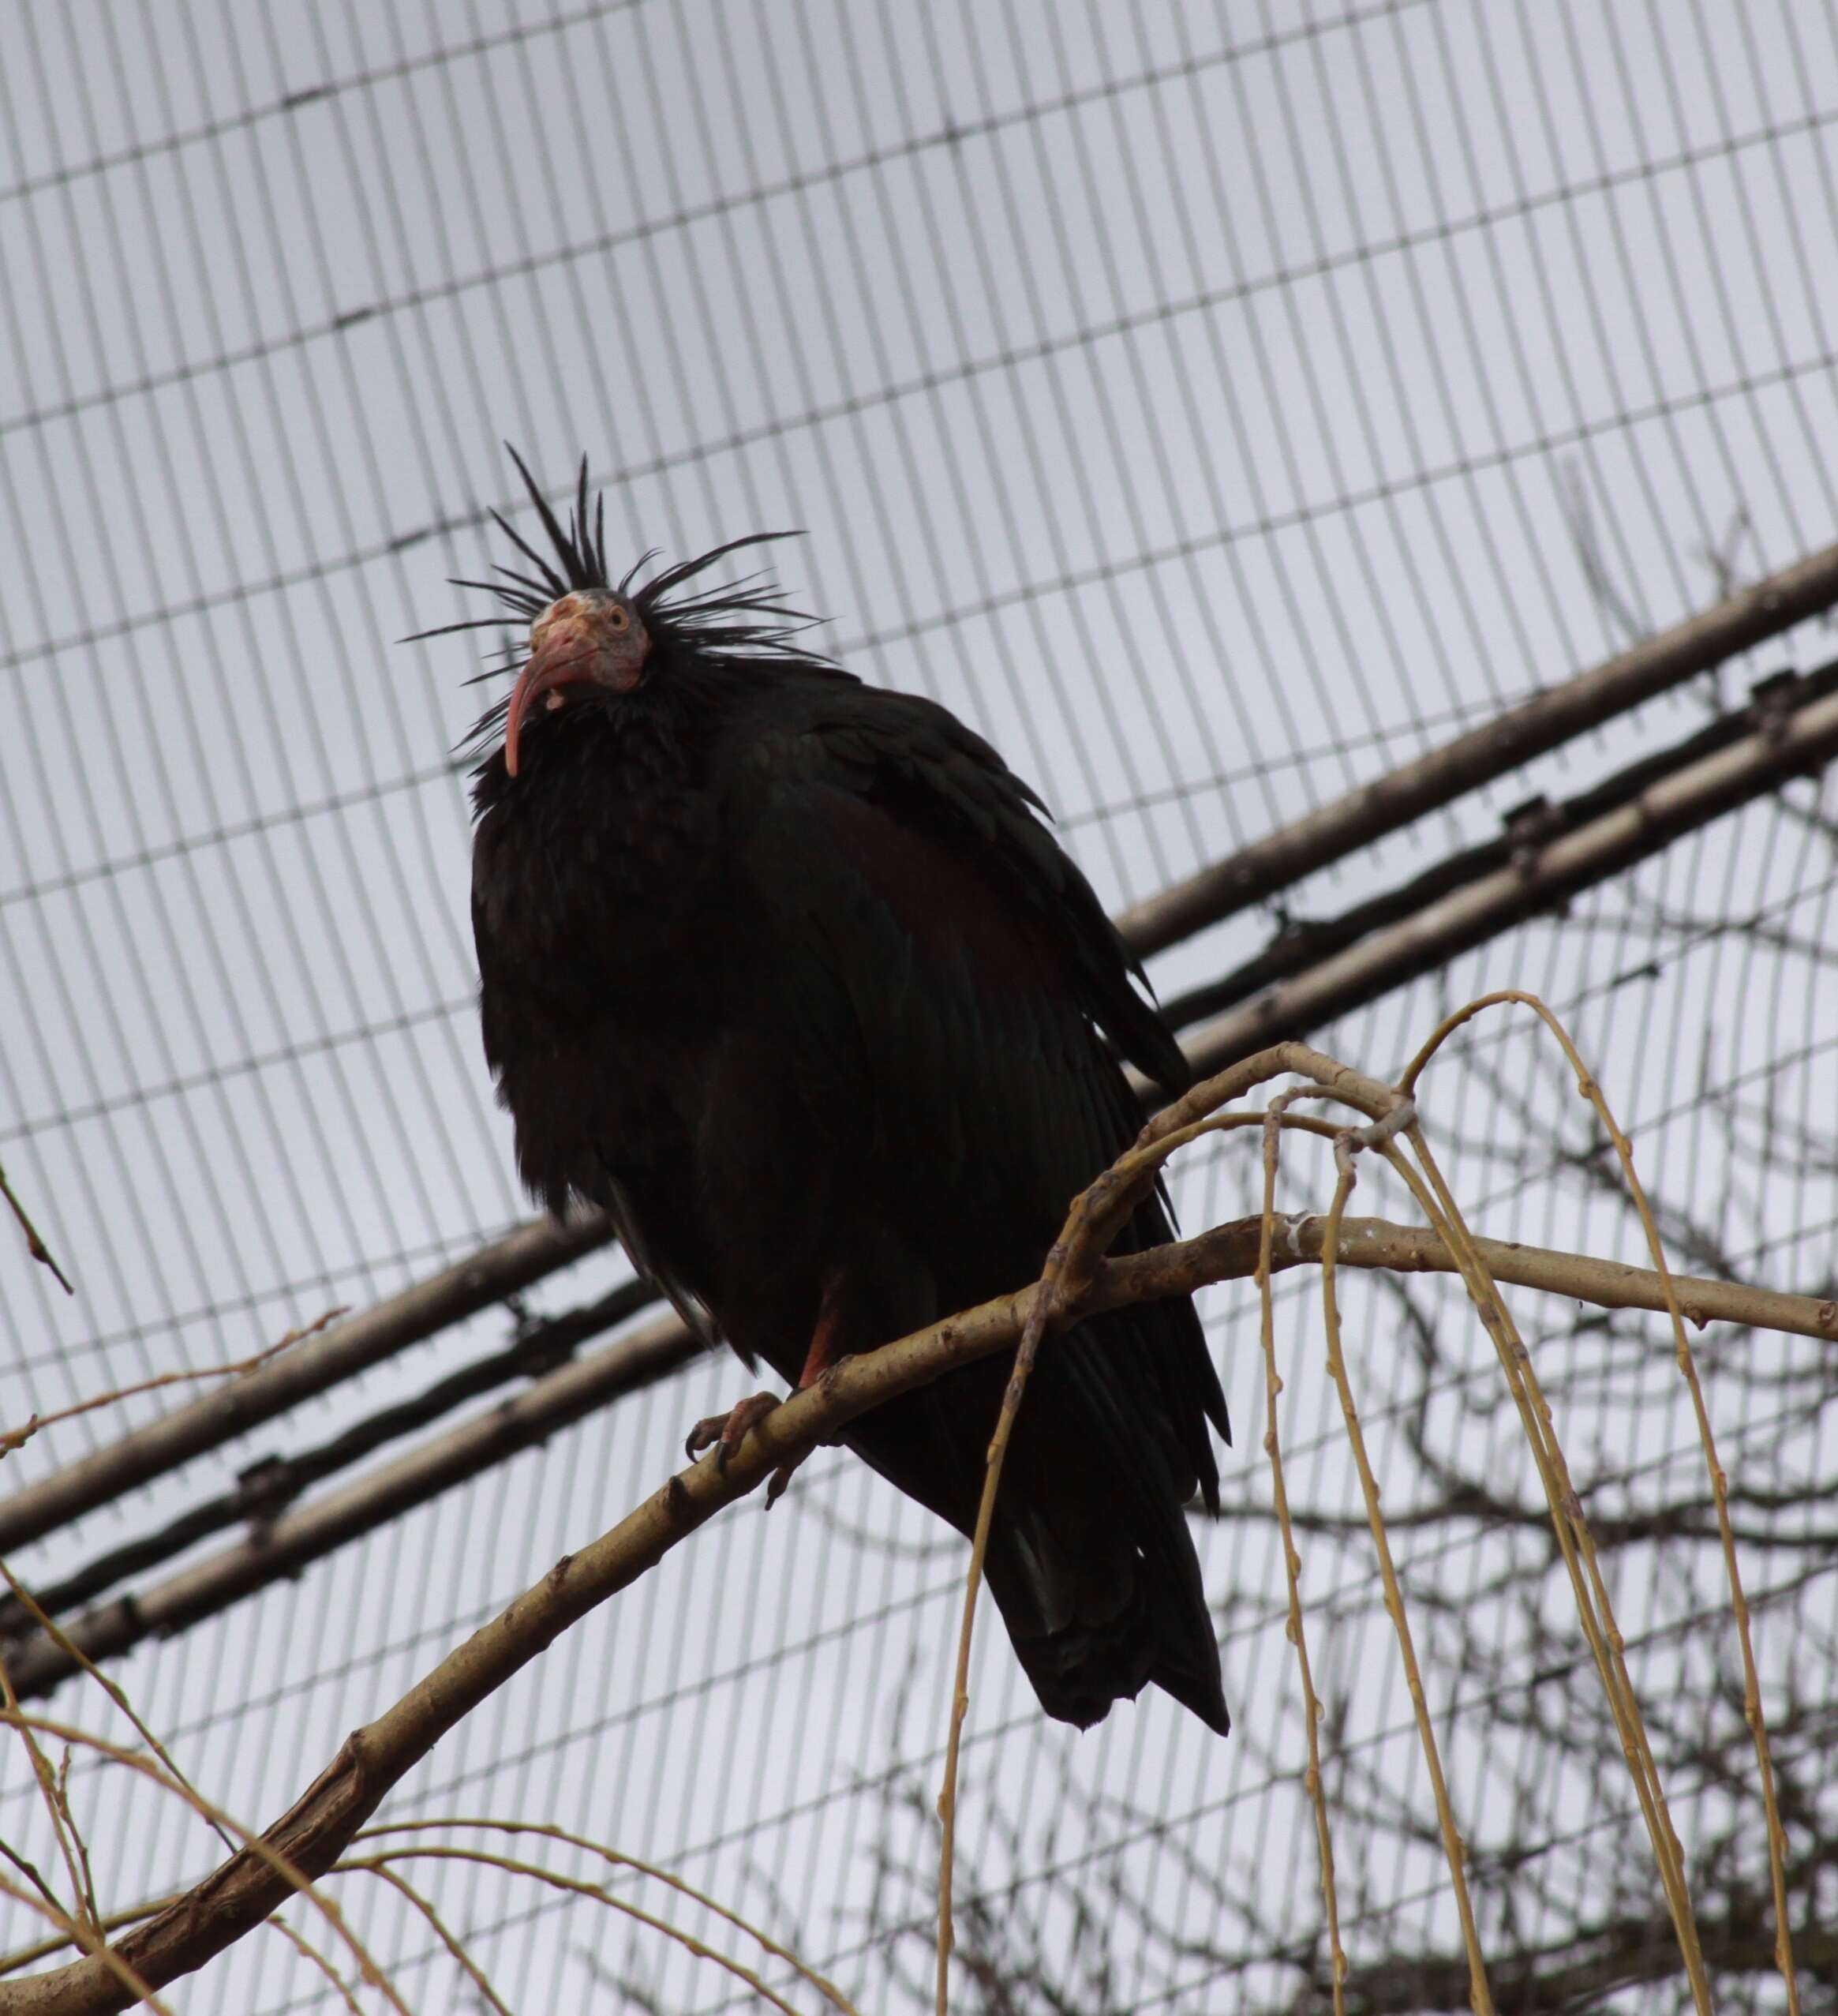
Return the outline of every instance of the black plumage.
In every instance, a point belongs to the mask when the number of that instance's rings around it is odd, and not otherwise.
[[[1073,1194],[1129,1143],[1140,1122],[1117,1053],[1173,1090],[1186,1082],[1185,1063],[1089,886],[1042,823],[1040,802],[986,742],[929,699],[867,687],[799,644],[800,620],[769,583],[698,588],[709,567],[747,540],[652,575],[611,583],[583,472],[573,519],[563,526],[530,483],[552,551],[511,537],[522,560],[487,586],[533,630],[516,691],[481,721],[473,897],[485,1051],[515,1125],[522,1176],[552,1210],[584,1197],[611,1211],[632,1253],[698,1328],[795,1383],[844,1352],[869,1348],[1035,1277]],[[1101,1316],[1046,1343],[1020,1411],[998,1501],[987,1577],[1021,1661],[1049,1714],[1084,1726],[1154,1681],[1222,1733],[1228,1726],[1216,1646],[1183,1507],[1196,1490],[1216,1508],[1217,1470],[1208,1426],[1227,1432],[1223,1400],[1192,1302],[1176,1297]],[[1009,1367],[1001,1358],[964,1368],[855,1422],[844,1439],[878,1472],[967,1534],[974,1525],[987,1442]],[[1159,1197],[1140,1208],[1117,1247],[1135,1251],[1171,1235]]]

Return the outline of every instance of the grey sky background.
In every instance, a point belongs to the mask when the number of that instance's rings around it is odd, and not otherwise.
[[[1042,788],[1106,901],[1121,905],[1838,531],[1830,444],[1838,325],[1838,28],[1831,8],[664,1],[556,10],[464,0],[395,7],[16,5],[0,25],[0,1157],[81,1288],[67,1303],[14,1246],[0,1395],[9,1421],[114,1385],[245,1355],[290,1325],[391,1291],[525,1215],[476,1040],[463,775],[452,754],[488,691],[463,639],[397,642],[477,609],[487,506],[523,512],[500,444],[514,441],[558,491],[579,454],[606,493],[609,547],[698,551],[740,532],[801,526],[772,553],[828,647],[863,676],[946,701]],[[894,2010],[908,1992],[855,1951],[884,1824],[926,1898],[922,1832],[886,1818],[875,1774],[934,1789],[961,1550],[837,1456],[816,1461],[770,1520],[740,1509],[492,1701],[391,1802],[399,1812],[494,1812],[578,1827],[756,1913]],[[1407,1055],[1443,1006],[1498,985],[1533,985],[1570,1013],[1653,1180],[1758,1278],[1794,1287],[1829,1265],[1838,1201],[1829,1171],[1794,1182],[1734,1171],[1706,1089],[1740,1127],[1838,1110],[1831,784],[1752,810],[1324,1035],[1323,1046],[1378,1071]],[[979,1641],[965,1853],[981,1881],[1125,1871],[1174,1932],[1117,1934],[1121,2006],[1231,2004],[1209,1943],[1230,1948],[1192,1869],[1219,1872],[1251,1920],[1306,1932],[1317,1920],[1280,1561],[1261,1522],[1200,1534],[1238,1729],[1219,1744],[1157,1696],[1077,1738],[1035,1714],[997,1628]],[[267,1819],[350,1727],[666,1472],[684,1424],[737,1396],[744,1373],[724,1357],[558,1438],[261,1598],[122,1662],[119,1674],[200,1783],[243,1818]],[[1558,1152],[1508,1153],[1540,1111],[1575,1144],[1569,1081],[1547,1049],[1486,1033],[1429,1095],[1486,1230],[1637,1257],[1633,1227]],[[441,1889],[450,1918],[490,1933],[485,1950],[520,2007],[618,2006],[603,1976],[631,1977],[679,2010],[721,2007],[736,1984],[494,1874]],[[1294,897],[1321,914],[1686,733],[1765,671],[1821,662],[1835,640],[1817,626],[1454,808]],[[1323,1540],[1306,1550],[1329,1687],[1349,1700],[1346,1740],[1384,1783],[1425,1797],[1364,1555]],[[38,1550],[32,1572],[81,1559],[502,1339],[501,1312]],[[122,1902],[174,1887],[210,1859],[197,1825],[141,1789],[79,1772],[110,1894]],[[1604,1463],[1638,1460],[1654,1479],[1698,1461],[1656,1328],[1653,1365],[1605,1383],[1572,1448]],[[1286,1400],[1292,1494],[1353,1508],[1316,1317],[1291,1287],[1282,1300],[1297,1355]],[[1238,1437],[1230,1488],[1263,1504],[1263,1392],[1249,1299],[1209,1298]],[[186,2010],[331,2006],[279,1940],[252,1942],[185,1991]],[[1451,1917],[1428,1855],[1369,1869],[1353,1946],[1445,1936]],[[1579,1883],[1648,1886],[1615,1788],[1554,1792]],[[1414,1462],[1383,1407],[1395,1313],[1349,1286],[1377,1456],[1402,1503]],[[1690,1673],[1664,1626],[1715,1588],[1620,1591],[1638,1679],[1676,1688]],[[1829,1478],[1831,1454],[1771,1441],[1766,1404],[1731,1366],[1713,1392],[1734,1451]],[[1179,1185],[1186,1222],[1252,1207],[1248,1152],[1196,1157]],[[1165,992],[1236,964],[1269,934],[1248,915],[1157,962]],[[46,1435],[8,1460],[39,1476],[157,1409],[136,1402]],[[1413,1585],[1457,1604],[1514,1542],[1411,1559]],[[1453,1745],[1452,1781],[1481,1830],[1503,1769],[1480,1736]],[[1436,1430],[1522,1460],[1509,1423],[1451,1391]],[[384,1950],[426,1943],[381,1894],[346,1898]],[[572,1306],[617,1272],[616,1259],[545,1286],[543,1306]],[[411,2003],[457,2007],[444,1962],[403,1970]],[[1298,1152],[1286,1203],[1325,1205],[1323,1167]],[[0,1829],[30,1825],[16,1758]]]

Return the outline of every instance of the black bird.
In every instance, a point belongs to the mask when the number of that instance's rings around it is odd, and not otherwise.
[[[552,549],[545,554],[497,518],[522,559],[485,586],[530,631],[514,691],[479,722],[473,902],[485,1054],[512,1117],[522,1179],[552,1212],[583,1198],[610,1212],[631,1253],[696,1330],[802,1385],[840,1355],[872,1347],[1035,1278],[1073,1195],[1130,1142],[1140,1122],[1117,1053],[1173,1092],[1188,1081],[1184,1060],[1092,890],[1042,823],[1042,803],[983,740],[930,699],[865,686],[798,642],[804,619],[758,575],[728,588],[693,586],[746,538],[652,575],[608,577],[602,504],[590,523],[586,467],[565,527],[518,459]],[[1217,1648],[1183,1508],[1196,1491],[1216,1510],[1218,1474],[1207,1424],[1228,1436],[1226,1407],[1193,1306],[1181,1296],[1099,1316],[1045,1344],[1020,1412],[998,1499],[986,1575],[1019,1657],[1048,1714],[1086,1726],[1153,1681],[1222,1733],[1229,1728]],[[1007,1360],[968,1366],[855,1422],[844,1441],[885,1478],[968,1534],[973,1527]],[[691,1446],[729,1448],[774,1400],[764,1394],[692,1433]],[[1114,1249],[1137,1251],[1171,1236],[1162,1199],[1142,1205]]]

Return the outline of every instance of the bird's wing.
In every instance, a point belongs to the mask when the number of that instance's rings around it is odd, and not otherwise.
[[[857,688],[814,695],[799,721],[762,726],[747,740],[738,866],[791,994],[787,1059],[813,1107],[849,1134],[870,1122],[882,1169],[913,1172],[912,1216],[930,1215],[964,1257],[960,1280],[987,1294],[1020,1285],[1058,1231],[1072,1197],[1130,1142],[1141,1120],[1119,1066],[1099,1032],[1164,1081],[1184,1081],[1180,1050],[1132,980],[1132,962],[1087,882],[1035,815],[1036,800],[986,744],[941,709],[913,697]],[[1223,1400],[1192,1306],[1184,1300],[1144,1306],[1125,1328],[1147,1347],[1149,1363],[1121,1366],[1101,1336],[1072,1333],[1059,1357],[1097,1415],[1110,1415],[1144,1455],[1159,1450],[1213,1495],[1217,1473],[1204,1422],[1226,1430]],[[1151,1198],[1118,1240],[1122,1251],[1170,1236],[1165,1206]]]
[[[1042,802],[991,746],[943,707],[921,697],[852,684],[808,690],[798,718],[752,741],[754,773],[789,789],[831,792],[887,815],[904,832],[945,843],[973,860],[994,896],[1044,931],[1065,964],[1066,979],[1085,1012],[1130,1062],[1170,1091],[1184,1090],[1191,1077],[1181,1050],[1151,1002],[1144,975],[1084,875],[1048,830]]]

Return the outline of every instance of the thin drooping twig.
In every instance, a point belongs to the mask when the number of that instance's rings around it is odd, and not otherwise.
[[[751,1937],[769,1954],[789,1967],[825,1996],[842,2016],[859,2016],[859,2011],[836,1985],[759,1928],[672,1872],[575,1833],[548,1823],[470,1817],[440,1816],[421,1819],[389,1823],[363,1830],[356,1838],[371,1841],[402,1833],[466,1830],[531,1836],[555,1841],[597,1857],[615,1868],[627,1868],[665,1885]]]
[[[445,1430],[339,1490],[288,1508],[255,1534],[66,1624],[70,1643],[94,1661],[118,1656],[150,1637],[189,1626],[325,1557],[387,1519],[457,1486],[513,1448],[530,1446],[700,1348],[676,1318],[664,1316],[535,1381],[513,1400]],[[1494,1279],[1608,1309],[1666,1310],[1664,1284],[1653,1271],[1533,1246],[1477,1238],[1475,1249]],[[1105,1295],[1112,1266],[1125,1266],[1136,1295],[1185,1293],[1205,1283],[1252,1276],[1257,1262],[1258,1220],[1231,1222],[1174,1246],[1103,1264],[1092,1293]],[[1701,1326],[1711,1320],[1838,1340],[1838,1299],[1791,1295],[1734,1282],[1673,1277],[1686,1319]],[[1396,1272],[1459,1272],[1459,1265],[1434,1230],[1372,1218],[1347,1219],[1337,1253],[1341,1266]],[[41,1633],[9,1651],[11,1671],[21,1699],[40,1697],[80,1667],[54,1641]],[[1320,1261],[1323,1217],[1278,1216],[1274,1224],[1273,1272]],[[1285,1125],[1332,1135],[1327,1123],[1290,1114]]]
[[[1045,1330],[1059,1267],[1064,1259],[1063,1242],[1054,1245],[1024,1324],[988,1452],[964,1598],[955,1666],[943,1782],[937,1802],[941,1825],[935,1998],[937,2016],[948,2016],[949,1959],[954,1940],[952,1907],[958,1765],[963,1726],[968,1705],[968,1672],[974,1621],[993,1517],[993,1511],[1013,1424]]]
[[[242,1842],[238,1853],[263,1869],[278,1886],[273,1901],[245,1929],[252,1929],[291,1895],[306,1897],[349,1947],[368,1984],[377,1989],[399,2016],[410,2016],[390,1980],[333,1902],[267,1838],[242,1827],[226,1812],[147,1758],[85,1730],[46,1716],[10,1709],[0,1712],[0,1722],[29,1733],[48,1733],[70,1746],[88,1748],[114,1764],[142,1775]],[[0,1987],[0,2009],[9,2009],[19,1998],[22,2007],[35,2007],[37,1991],[80,1974],[86,1965],[101,1963],[110,1992],[103,2006],[114,2012],[134,2006],[137,1999],[152,2002],[155,1990],[166,1983],[149,1980],[122,1949],[103,1944],[81,1961],[56,1973]],[[152,1924],[196,1902],[196,1889],[164,1907]],[[122,1982],[129,1986],[126,1999],[118,1999],[114,1992]]]
[[[679,1943],[695,1957],[711,1962],[735,1976],[784,2016],[799,2016],[799,2011],[767,1985],[757,1972],[630,1901],[614,1895],[604,1886],[564,1876],[538,1864],[526,1862],[491,1851],[432,1844],[419,1844],[381,1850],[369,1855],[343,1857],[334,1867],[334,1873],[361,1872],[381,1874],[394,1862],[420,1860],[455,1861],[489,1866],[544,1883],[554,1888],[591,1898]]]
[[[184,1797],[233,1854],[238,1846],[227,1827],[218,1819],[118,1684],[95,1666],[18,1581],[6,1563],[0,1560],[0,1571],[17,1601],[52,1642],[103,1689],[182,1791]],[[329,1981],[350,2007],[357,2008],[346,1984],[328,1958],[295,1928],[277,1917],[269,1922]],[[95,1909],[92,1894],[89,1918],[99,1939],[105,1927]],[[121,1923],[134,1922],[148,1913],[141,1911]],[[17,1699],[10,1699],[7,1706],[17,1709]]]
[[[963,1728],[968,1707],[968,1680],[975,1606],[1003,1458],[1029,1374],[1050,1315],[1063,1317],[1080,1304],[1110,1243],[1137,1208],[1171,1154],[1203,1135],[1256,1124],[1270,1126],[1267,1119],[1218,1111],[1241,1090],[1286,1070],[1312,1076],[1318,1062],[1325,1081],[1310,1088],[1324,1097],[1346,1098],[1379,1120],[1397,1101],[1383,1088],[1302,1045],[1278,1045],[1200,1085],[1143,1129],[1134,1145],[1074,1199],[1061,1234],[1048,1252],[988,1449],[961,1618],[941,1786],[938,1801],[941,1830],[934,1995],[934,2016],[948,2016],[949,1963],[954,1938],[952,1909],[957,1778]],[[1267,1259],[1267,1206],[1260,1226],[1259,1256]]]
[[[975,1620],[995,1501],[1013,1427],[1049,1320],[1063,1321],[1080,1306],[1110,1242],[1133,1212],[1162,1164],[1175,1148],[1203,1133],[1251,1123],[1252,1115],[1214,1114],[1154,1144],[1144,1138],[1075,1198],[1061,1233],[1050,1250],[1022,1332],[987,1452],[960,1623],[941,1785],[936,1804],[941,1823],[934,1993],[934,2016],[948,2016],[950,1958],[955,1940],[953,1912],[957,1785],[963,1730],[968,1707],[968,1675]]]
[[[1469,1293],[1492,1336],[1539,1468],[1585,1633],[1593,1651],[1641,1804],[1695,1999],[1707,2016],[1709,1994],[1678,1844],[1591,1536],[1526,1350],[1424,1137],[1409,1091],[1416,1081],[1409,1074],[1398,1090],[1387,1088],[1293,1041],[1260,1054],[1249,1065],[1270,1076],[1270,1066],[1297,1072],[1372,1117],[1362,1144],[1379,1147],[1412,1189],[1432,1227],[1456,1257]],[[1110,1174],[1114,1180],[1132,1161],[1159,1147],[1161,1152],[1207,1129],[1205,1114],[1237,1088],[1242,1065],[1194,1089],[1143,1130],[1138,1148]],[[1420,1716],[1458,1898],[1466,1900],[1458,1838],[1425,1718]],[[1338,1214],[1350,1184],[1350,1138],[1337,1150],[1342,1159],[1342,1181],[1324,1248],[1337,1249]],[[1470,1918],[1463,1918],[1477,1998],[1487,1994]],[[1388,1137],[1402,1126],[1428,1180],[1428,1186]],[[1387,1599],[1405,1640],[1402,1606]],[[1357,1420],[1349,1416],[1349,1433],[1357,1440]],[[1383,1528],[1375,1527],[1383,1561]]]
[[[19,1720],[15,1722],[35,1780],[50,1819],[53,1835],[67,1872],[73,1902],[64,1917],[76,1942],[92,1952],[105,1943],[99,1928],[99,1913],[86,1880],[86,1858],[79,1859],[75,1837],[77,1830],[66,1798],[61,1795],[56,1774],[29,1724]],[[0,1699],[9,1714],[17,1718],[20,1704],[6,1662],[0,1658]],[[34,1876],[54,1907],[63,1909],[34,1872]]]
[[[1799,1998],[1788,1922],[1785,1874],[1786,1851],[1753,1643],[1749,1607],[1743,1585],[1728,1509],[1728,1480],[1718,1457],[1713,1430],[1685,1327],[1683,1302],[1669,1270],[1659,1231],[1628,1141],[1563,1024],[1540,998],[1518,990],[1505,990],[1477,1000],[1447,1020],[1424,1047],[1406,1075],[1412,1085],[1437,1050],[1462,1025],[1488,1006],[1511,1003],[1527,1006],[1537,1014],[1561,1046],[1575,1074],[1578,1095],[1590,1104],[1610,1137],[1643,1227],[1672,1325],[1676,1359],[1691,1396],[1696,1425],[1705,1457],[1743,1665],[1745,1718],[1752,1733],[1761,1781],[1776,1926],[1775,1955],[1786,1987],[1790,2016],[1799,2016]]]
[[[1297,1653],[1303,1698],[1308,1763],[1305,1782],[1315,1814],[1322,1890],[1327,1920],[1333,2016],[1344,2016],[1344,1987],[1348,1966],[1341,1939],[1331,1828],[1321,1767],[1319,1733],[1323,1710],[1313,1684],[1301,1594],[1301,1561],[1295,1545],[1280,1447],[1277,1400],[1285,1385],[1278,1366],[1275,1339],[1272,1263],[1281,1119],[1294,1092],[1286,1092],[1271,1101],[1263,1130],[1263,1189],[1256,1272],[1267,1397],[1264,1448],[1271,1467],[1273,1501],[1280,1531],[1288,1595],[1287,1632]]]
[[[21,1427],[0,1431],[0,1460],[13,1452],[43,1430],[94,1411],[178,1384],[245,1377],[307,1338],[315,1336],[347,1313],[343,1306],[330,1310],[306,1325],[291,1330],[278,1340],[247,1358],[215,1366],[174,1370],[93,1396],[45,1415],[35,1414]]]
[[[133,1706],[123,1689],[93,1664],[42,1609],[13,1574],[9,1564],[0,1559],[0,1572],[16,1599],[33,1618],[39,1628],[101,1687],[116,1707],[125,1715],[165,1768],[196,1802],[198,1797],[190,1782],[157,1737]],[[225,1828],[214,1819],[208,1823],[226,1847],[234,1851],[235,1844]],[[8,1707],[17,1708],[16,1699],[9,1700]]]
[[[395,1890],[422,1917],[455,1962],[466,1975],[476,1992],[494,2016],[514,2016],[468,1950],[465,1942],[448,1928],[431,1898],[397,1871],[374,1859],[360,1865]],[[346,1991],[346,2000],[357,2016],[362,2016],[361,2007]]]
[[[10,1209],[25,1238],[29,1255],[35,1261],[47,1267],[69,1295],[75,1296],[74,1287],[44,1242],[10,1184],[3,1167],[0,1167],[0,1194]]]
[[[1385,1594],[1385,1605],[1397,1636],[1413,1711],[1429,1775],[1469,1968],[1469,2000],[1475,2016],[1492,2016],[1493,2006],[1466,1877],[1463,1846],[1454,1816],[1406,1609],[1380,1507],[1379,1487],[1371,1465],[1345,1362],[1336,1289],[1335,1255],[1339,1222],[1355,1182],[1351,1130],[1335,1142],[1337,1180],[1328,1217],[1321,1279],[1329,1371],[1338,1396],[1364,1499]]]
[[[21,1854],[4,1840],[0,1838],[0,1856],[27,1879],[45,1913],[66,1928],[66,1935],[53,1950],[73,1943],[82,1947],[85,1942],[73,1916],[52,1889],[36,1864]]]
[[[1624,1647],[1586,1519],[1529,1353],[1495,1283],[1481,1261],[1469,1231],[1419,1125],[1406,1130],[1409,1145],[1424,1174],[1421,1176],[1402,1156],[1394,1160],[1432,1223],[1459,1261],[1465,1283],[1493,1343],[1538,1470],[1584,1634],[1590,1647],[1637,1793],[1700,2016],[1709,2016],[1709,1996],[1678,1838],[1672,1826],[1642,1714],[1626,1666]],[[1401,1084],[1416,1082],[1408,1072]]]
[[[1366,1493],[1368,1516],[1387,1592],[1387,1606],[1396,1628],[1437,1809],[1440,1833],[1456,1896],[1469,1965],[1470,2000],[1477,2016],[1491,2016],[1492,2003],[1463,1864],[1463,1853],[1387,1540],[1340,1348],[1332,1270],[1346,1200],[1353,1183],[1352,1156],[1358,1148],[1376,1148],[1407,1178],[1436,1228],[1440,1223],[1418,1179],[1395,1149],[1394,1137],[1416,1122],[1413,1101],[1297,1043],[1263,1054],[1254,1063],[1275,1059],[1307,1081],[1265,1115],[1266,1198],[1259,1250],[1263,1269],[1268,1265],[1267,1225],[1274,1188],[1274,1160],[1268,1145],[1277,1128],[1285,1125],[1327,1135],[1335,1143],[1339,1180],[1322,1237],[1323,1292],[1329,1345],[1329,1369],[1339,1393],[1356,1463]],[[1241,1126],[1251,1116],[1211,1111],[1236,1076],[1230,1072],[1192,1090],[1177,1106],[1145,1128],[1136,1147],[1112,1172],[1159,1167],[1170,1152],[1205,1134]],[[1283,1112],[1279,1107],[1296,1096],[1322,1096],[1350,1104],[1368,1119],[1360,1128],[1334,1126]],[[1324,1810],[1320,1813],[1324,1878],[1335,1937],[1336,1998],[1345,1960],[1339,1954]],[[1295,1601],[1294,1568],[1290,1567],[1292,1606]],[[1318,1774],[1318,1755],[1311,1742],[1312,1760]]]

